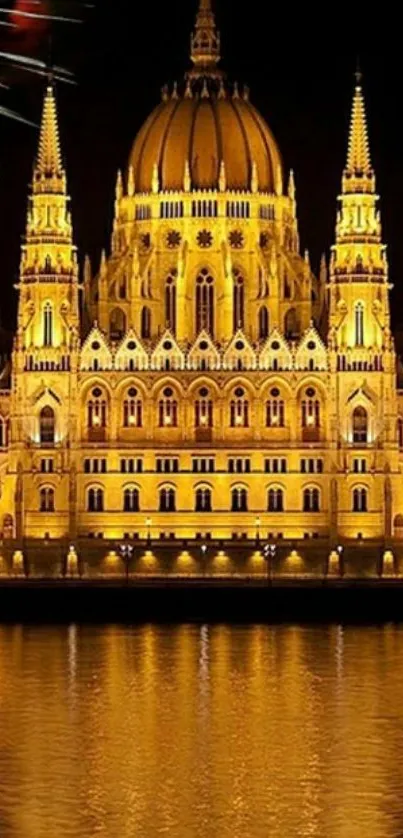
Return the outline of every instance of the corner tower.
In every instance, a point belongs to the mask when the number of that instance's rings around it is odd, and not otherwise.
[[[386,247],[383,243],[375,175],[371,162],[361,76],[357,73],[353,101],[346,166],[342,178],[342,189],[336,227],[336,242],[332,249],[329,288],[329,358],[332,377],[332,438],[337,452],[335,458],[341,475],[337,488],[333,480],[333,529],[343,536],[390,537],[392,533],[392,475],[398,471],[396,436],[396,360],[390,325],[389,283]]]
[[[383,243],[375,176],[371,163],[364,101],[360,74],[357,74],[353,102],[346,167],[342,177],[342,189],[336,227],[336,242],[333,247],[330,269],[330,342],[338,349],[340,366],[369,361],[368,352],[375,362],[378,355],[391,347],[388,271],[386,247]]]
[[[47,523],[49,535],[60,536],[73,529],[72,522],[68,523],[70,461],[76,411],[76,389],[79,345],[79,295],[76,249],[73,243],[71,218],[66,185],[66,174],[62,163],[54,88],[50,82],[45,93],[39,143],[34,169],[20,269],[17,332],[14,344],[11,404],[11,439],[9,473],[15,477],[15,535],[43,536],[44,518],[37,513],[57,509],[60,514],[51,517]],[[38,506],[38,492],[41,500]]]
[[[18,333],[22,346],[31,357],[30,363],[35,367],[44,363],[60,369],[68,366],[73,337],[79,326],[78,290],[76,249],[73,244],[71,216],[66,186],[66,175],[62,164],[55,97],[53,85],[49,83],[45,95],[38,151],[33,174],[32,191],[29,202],[25,240],[22,249],[18,314]]]

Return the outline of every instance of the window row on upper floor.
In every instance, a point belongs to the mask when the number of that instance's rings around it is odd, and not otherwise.
[[[208,387],[201,387],[192,406],[193,416],[193,427],[196,432],[196,440],[207,442],[212,438],[212,430],[218,424],[221,428],[223,420],[230,429],[246,429],[250,427],[252,418],[251,402],[246,389],[240,386],[235,388],[229,399],[226,409],[226,418],[222,411],[218,411]],[[109,422],[110,403],[107,392],[98,385],[90,391],[86,406],[85,425],[89,441],[106,441]],[[314,387],[307,387],[302,394],[297,406],[298,414],[298,422],[304,441],[319,441],[323,422],[323,405],[319,394]],[[155,408],[155,423],[158,428],[173,429],[180,427],[180,404],[173,387],[165,387],[157,400]],[[142,429],[144,424],[144,402],[138,388],[130,387],[122,404],[121,425],[122,429]],[[263,404],[265,428],[279,429],[284,428],[291,419],[291,415],[287,417],[286,403],[276,386],[270,390],[269,399]],[[353,444],[364,445],[369,442],[369,414],[363,406],[356,406],[351,415],[351,425],[350,440]],[[52,407],[46,405],[39,413],[39,440],[42,445],[53,445],[56,439],[56,414]],[[188,429],[190,418],[187,413],[185,425]],[[151,418],[148,414],[148,425]]]
[[[281,513],[286,511],[286,494],[284,488],[273,486],[266,490],[265,510],[270,513]],[[177,503],[177,491],[175,486],[169,485],[159,488],[157,503],[157,511],[162,512],[174,512],[179,511]],[[92,486],[87,489],[86,496],[86,511],[93,513],[101,513],[107,511],[105,497],[105,489],[100,486]],[[305,513],[319,513],[321,509],[321,490],[315,486],[308,486],[303,489],[301,500],[301,511]],[[230,494],[228,512],[249,512],[249,496],[248,489],[243,486],[232,487]],[[193,511],[198,512],[213,512],[213,490],[209,487],[202,486],[195,489],[193,501]],[[140,489],[136,486],[123,488],[121,508],[123,512],[139,513],[141,509],[140,498]],[[357,486],[352,490],[351,499],[351,511],[356,512],[368,512],[368,487]],[[39,492],[39,511],[44,512],[55,512],[55,489],[51,486],[42,486]]]
[[[226,469],[221,468],[217,469],[214,457],[193,457],[190,471],[194,473],[262,473],[260,472],[283,474],[288,473],[288,463],[286,457],[272,457],[264,459],[263,468],[253,468],[253,462],[250,456],[227,457]],[[153,469],[148,468],[147,472],[152,474],[157,473],[187,473],[189,469],[182,469],[179,456],[156,456]],[[106,457],[98,458],[84,458],[84,474],[104,474],[108,472],[108,462]],[[145,473],[144,462],[142,458],[120,458],[119,465],[119,473]],[[302,474],[311,473],[322,474],[324,470],[324,462],[322,458],[300,458],[299,470]],[[53,472],[53,459],[41,459],[41,472]],[[366,472],[366,460],[354,460],[354,471]],[[112,474],[114,469],[109,470]]]

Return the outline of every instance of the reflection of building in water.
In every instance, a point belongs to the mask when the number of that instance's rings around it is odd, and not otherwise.
[[[85,260],[80,309],[78,268],[59,142],[54,89],[47,88],[21,261],[18,318],[12,361],[12,388],[0,390],[0,458],[4,536],[123,535],[255,535],[257,516],[261,533],[291,537],[309,535],[374,536],[403,534],[403,494],[399,472],[399,448],[403,450],[403,418],[399,418],[395,352],[390,327],[388,268],[369,149],[361,80],[355,86],[348,150],[329,271],[324,260],[318,278],[313,275],[308,255],[300,252],[294,175],[285,178],[280,152],[269,128],[250,100],[248,88],[230,85],[220,67],[220,40],[208,0],[201,0],[191,47],[191,68],[182,84],[163,89],[162,98],[135,139],[125,175],[118,174],[110,257],[103,253],[97,274]]]

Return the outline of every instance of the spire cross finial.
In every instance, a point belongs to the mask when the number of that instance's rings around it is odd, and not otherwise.
[[[359,57],[357,55],[355,76],[356,84],[358,87],[361,86],[362,78],[362,72],[361,70]]]

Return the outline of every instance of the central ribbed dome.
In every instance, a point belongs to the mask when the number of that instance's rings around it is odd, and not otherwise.
[[[255,163],[259,191],[276,192],[276,185],[282,182],[280,154],[270,130],[258,112],[246,98],[222,94],[209,93],[180,98],[177,93],[154,110],[140,131],[133,146],[130,162],[132,166],[136,185],[136,192],[150,192],[155,164],[158,168],[160,190],[183,190],[186,163],[189,163],[192,188],[218,189],[222,161],[225,167],[226,189],[250,190],[253,170]]]
[[[136,138],[129,163],[132,167],[137,192],[150,192],[158,174],[158,190],[180,190],[184,189],[185,175],[190,175],[191,188],[210,189],[251,190],[252,184],[262,192],[282,192],[282,170],[280,154],[272,133],[259,113],[250,102],[247,91],[241,97],[236,86],[230,91],[224,83],[224,75],[217,66],[220,60],[220,36],[216,29],[210,0],[201,0],[192,41],[191,59],[194,66],[188,75],[186,87],[182,96],[175,85],[171,97],[164,88],[162,102],[149,117]]]

